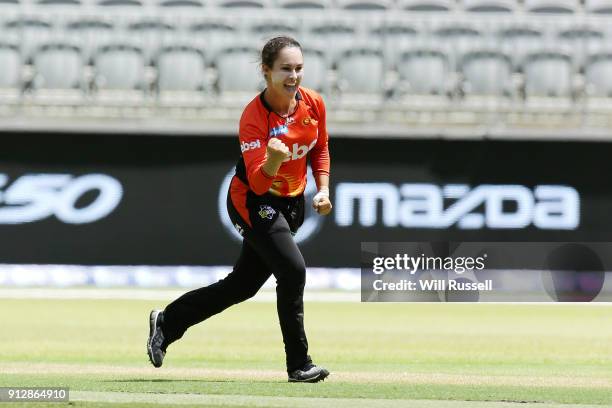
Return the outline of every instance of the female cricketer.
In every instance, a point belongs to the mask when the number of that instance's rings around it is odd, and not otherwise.
[[[153,310],[149,318],[150,330],[147,347],[150,360],[156,368],[162,365],[168,345],[181,338],[188,328],[222,311],[255,295],[271,274],[276,278],[277,309],[286,355],[286,365],[289,382],[318,382],[330,375],[327,369],[314,365],[308,353],[308,344],[304,326],[303,294],[305,285],[305,262],[293,236],[304,220],[304,195],[308,157],[318,190],[311,204],[320,215],[328,215],[332,208],[329,196],[329,177],[330,161],[325,107],[321,96],[312,90],[301,87],[304,63],[301,46],[295,39],[288,37],[276,37],[267,42],[261,53],[261,68],[267,87],[247,105],[240,120],[239,135],[241,154],[228,193],[227,206],[230,218],[243,239],[241,253],[231,273],[225,278],[209,286],[188,292],[171,303],[163,310]]]

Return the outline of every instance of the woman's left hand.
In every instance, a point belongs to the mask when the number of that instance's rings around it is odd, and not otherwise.
[[[329,198],[329,194],[324,193],[320,192],[314,196],[312,205],[319,215],[327,215],[331,212],[332,208],[331,202]]]

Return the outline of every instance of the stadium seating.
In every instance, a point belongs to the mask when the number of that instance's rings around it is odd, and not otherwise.
[[[69,105],[78,96],[90,103],[136,106],[155,102],[165,107],[238,108],[264,86],[258,65],[261,46],[274,35],[292,35],[302,43],[305,60],[304,85],[322,92],[331,107],[382,110],[391,102],[411,105],[475,107],[475,101],[513,101],[527,105],[543,100],[612,99],[609,76],[612,39],[612,0],[495,0],[0,0],[0,61],[6,74],[0,83],[0,93],[28,103],[60,104],[63,97]]]

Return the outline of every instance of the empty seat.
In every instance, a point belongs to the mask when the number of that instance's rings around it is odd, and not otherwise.
[[[412,11],[435,12],[444,11],[448,11],[454,8],[454,2],[450,0],[398,0],[397,7],[403,10]]]
[[[568,97],[572,95],[572,79],[573,73],[572,68],[572,64],[570,56],[559,51],[555,51],[544,50],[526,55],[523,65],[523,72],[525,76],[525,89],[527,96]]]
[[[472,49],[480,47],[485,38],[479,30],[471,25],[460,23],[454,23],[438,28],[434,33],[435,37],[439,39],[439,43],[449,57],[451,57],[451,61],[454,67],[458,64],[460,56]]]
[[[523,61],[525,55],[542,47],[544,39],[543,33],[538,29],[528,25],[520,24],[518,25],[513,25],[500,29],[497,34],[498,39],[501,46],[501,51],[511,56],[515,64],[517,64]]]
[[[204,92],[207,87],[207,69],[205,57],[201,50],[188,45],[176,45],[163,48],[156,57],[155,62],[158,73],[158,85],[159,95],[162,101],[175,101],[184,104],[196,104],[201,103],[204,99]]]
[[[222,99],[222,103],[234,106],[241,106],[254,97],[256,93],[263,89],[265,85],[261,71],[258,65],[259,51],[257,48],[246,45],[226,48],[220,51],[215,60],[218,81],[217,85]]]
[[[386,22],[374,28],[370,32],[370,37],[374,39],[376,43],[381,44],[387,62],[391,67],[396,65],[401,50],[406,49],[415,45],[418,38],[418,31],[405,23],[395,22]]]
[[[264,22],[258,22],[251,27],[252,34],[260,41],[266,41],[271,38],[282,35],[295,37],[298,32],[297,26],[297,22],[294,24],[289,24],[289,22],[283,21],[276,21],[270,18],[269,18]]]
[[[84,96],[83,81],[84,62],[79,48],[74,45],[62,43],[49,43],[41,46],[35,53],[33,57],[33,63],[35,70],[35,77],[33,82],[34,94],[35,98],[39,101],[59,103],[63,102],[70,103],[75,102],[75,99],[79,100]]]
[[[329,2],[324,0],[279,0],[277,3],[281,8],[297,10],[319,10],[327,8]]]
[[[583,66],[585,60],[589,54],[601,50],[604,45],[604,33],[593,27],[581,25],[577,25],[572,27],[564,29],[558,33],[558,39],[560,44],[568,49],[568,51],[572,58],[574,63],[578,66]]]
[[[0,43],[0,66],[2,66],[2,75],[0,75],[0,88],[10,88],[19,86],[19,83],[21,76],[20,72],[21,68],[21,58],[18,47],[14,44]]]
[[[27,57],[31,56],[32,52],[45,42],[48,41],[52,31],[52,24],[48,21],[35,17],[27,17],[9,21],[5,24],[6,36],[12,40],[17,40],[20,45],[22,54]]]
[[[99,18],[84,18],[69,22],[66,26],[66,33],[69,39],[77,43],[83,52],[85,58],[89,59],[99,47],[110,42],[115,32],[113,23],[109,21]]]
[[[524,6],[527,11],[533,13],[541,13],[564,14],[571,14],[576,12],[579,8],[578,0],[525,0]]]
[[[140,7],[144,4],[139,0],[98,0],[97,5],[101,6],[116,7]]]
[[[590,13],[607,14],[612,14],[612,0],[585,0],[585,7],[586,11]]]
[[[144,52],[145,58],[149,59],[159,51],[172,36],[175,32],[175,27],[159,19],[147,19],[135,22],[128,25],[128,31],[130,35],[130,39]]]
[[[320,49],[325,49],[332,60],[336,60],[338,56],[342,54],[353,47],[357,39],[357,31],[355,26],[346,21],[329,21],[312,26],[307,34],[304,43],[305,45]]]
[[[588,95],[612,98],[612,51],[601,52],[592,54],[587,58],[585,65],[585,74],[586,90]]]
[[[449,59],[442,51],[434,48],[419,48],[405,51],[400,56],[398,67],[402,88],[404,93],[412,94],[431,95],[445,95],[448,90],[447,83],[451,72]]]
[[[384,88],[384,78],[385,70],[382,52],[380,49],[356,47],[345,52],[337,61],[338,79],[342,93],[349,94],[360,93],[380,95]]]
[[[193,43],[205,51],[209,59],[214,57],[221,49],[229,47],[237,42],[239,38],[239,32],[238,27],[225,20],[205,20],[194,23],[190,26],[188,31]]]
[[[206,2],[202,0],[162,0],[158,2],[158,6],[162,7],[173,8],[201,8],[205,6]]]
[[[77,6],[81,5],[81,1],[79,0],[38,0],[37,3],[38,5],[47,6]]]
[[[256,9],[262,9],[271,7],[269,1],[265,0],[216,0],[216,7],[229,8]]]
[[[461,71],[464,80],[463,89],[466,95],[510,96],[513,92],[513,67],[511,58],[507,55],[499,51],[492,49],[484,49],[467,52],[462,58],[460,66]]]
[[[306,87],[311,88],[321,93],[325,94],[329,92],[329,81],[330,61],[328,60],[324,51],[315,49],[303,49],[304,65],[304,76],[301,84]]]
[[[392,8],[392,3],[388,0],[337,0],[337,5],[341,8],[346,10],[365,11],[384,11]]]
[[[514,12],[517,6],[517,2],[513,0],[463,0],[463,7],[466,11],[473,12],[484,12],[505,13],[509,13]]]
[[[127,44],[111,44],[101,47],[95,54],[93,60],[95,72],[95,82],[98,98],[116,104],[133,101],[139,101],[144,95],[143,93],[146,81],[145,76],[145,59],[143,51],[139,48],[135,46]]]

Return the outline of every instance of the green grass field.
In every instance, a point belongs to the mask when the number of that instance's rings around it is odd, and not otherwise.
[[[612,306],[565,305],[306,303],[306,323],[311,352],[316,362],[329,368],[333,375],[322,384],[288,384],[284,370],[284,356],[274,303],[249,302],[234,307],[187,332],[184,338],[170,347],[163,368],[156,369],[149,365],[145,350],[149,309],[165,305],[160,301],[126,300],[20,300],[0,299],[0,386],[66,386],[70,388],[71,403],[12,403],[6,406],[139,407],[158,406],[265,407],[515,407],[579,407],[612,405]]]

